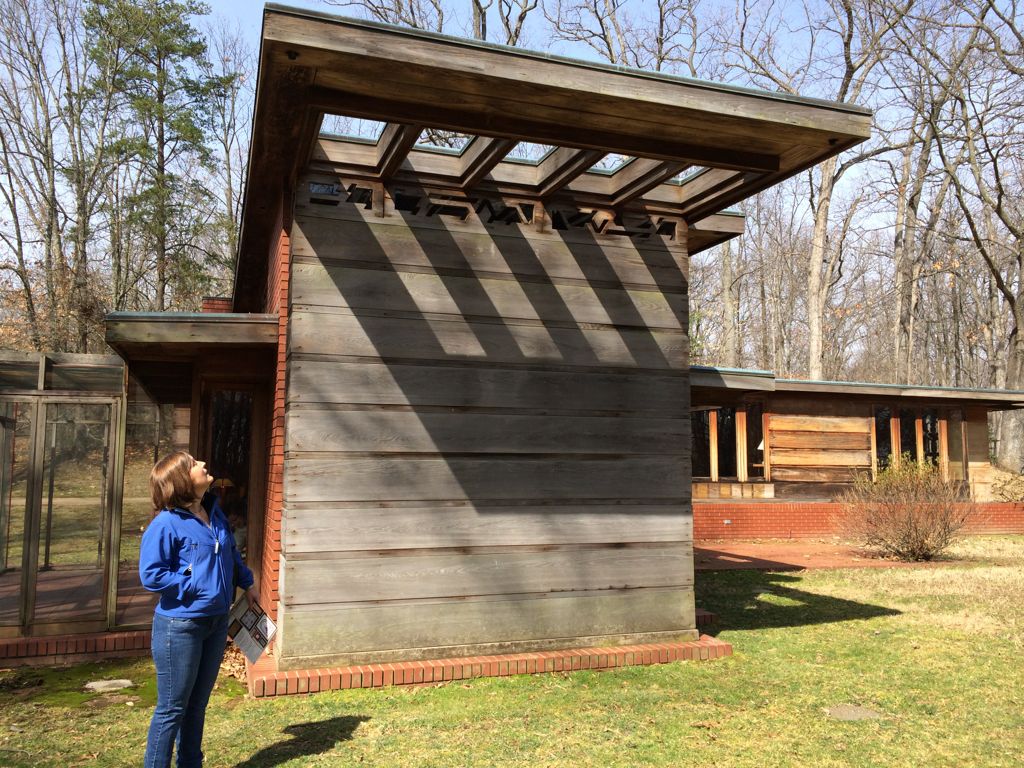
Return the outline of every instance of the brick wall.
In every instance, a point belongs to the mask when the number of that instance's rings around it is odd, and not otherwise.
[[[727,502],[693,503],[694,539],[809,538],[834,535],[837,531],[836,521],[842,511],[842,505],[830,502]],[[967,531],[971,533],[1024,533],[1024,504],[991,502],[979,504],[978,515],[968,524]]]
[[[204,313],[231,313],[233,310],[233,299],[230,297],[204,297],[202,301],[202,307],[201,311]]]
[[[264,311],[279,315],[277,351],[269,437],[264,536],[261,566],[261,599],[267,611],[276,622],[279,589],[281,542],[281,522],[283,502],[283,481],[288,303],[288,292],[290,265],[290,240],[280,216],[277,230],[279,234],[271,249],[268,270],[268,284]]]

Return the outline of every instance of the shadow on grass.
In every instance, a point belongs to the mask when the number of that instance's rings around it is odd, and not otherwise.
[[[803,577],[784,573],[749,570],[706,572],[697,575],[696,594],[698,605],[718,615],[718,623],[709,628],[710,635],[721,629],[744,630],[790,627],[868,619],[900,615],[899,610],[805,591],[797,588],[803,581]]]
[[[363,716],[342,716],[325,720],[289,725],[281,732],[292,737],[265,747],[245,761],[237,764],[236,768],[268,768],[281,765],[298,758],[311,756],[327,752],[340,742],[351,739],[357,727],[371,718]]]

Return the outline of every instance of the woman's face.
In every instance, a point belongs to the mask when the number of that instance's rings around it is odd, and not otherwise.
[[[209,488],[214,480],[214,477],[209,474],[206,468],[206,462],[194,459],[194,463],[190,471],[190,476],[197,496],[201,497]]]

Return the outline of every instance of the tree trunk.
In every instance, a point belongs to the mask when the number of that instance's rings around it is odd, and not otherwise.
[[[819,380],[823,378],[823,326],[829,286],[824,279],[824,272],[827,244],[827,230],[831,203],[834,187],[834,176],[836,168],[836,158],[832,157],[823,163],[820,169],[821,179],[814,215],[814,225],[808,267],[807,311],[808,317],[808,374],[810,379]]]

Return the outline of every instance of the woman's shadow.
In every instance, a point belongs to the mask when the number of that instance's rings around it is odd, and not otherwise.
[[[326,752],[340,742],[349,740],[358,726],[371,718],[363,716],[342,716],[326,720],[290,725],[283,730],[284,734],[291,735],[291,739],[281,741],[263,748],[243,762],[237,764],[236,768],[269,768],[286,763],[294,759]]]

